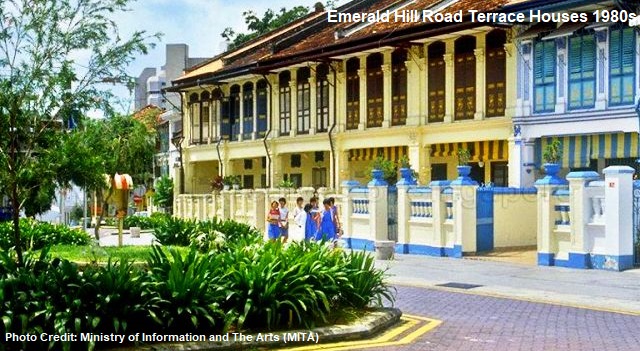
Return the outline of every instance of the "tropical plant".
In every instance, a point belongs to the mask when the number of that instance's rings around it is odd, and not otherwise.
[[[403,155],[399,160],[398,162],[400,166],[400,168],[411,168],[411,166],[410,161],[407,155]]]
[[[78,246],[87,245],[91,242],[92,238],[83,230],[79,229],[72,229],[63,225],[56,225],[45,222],[40,222],[33,219],[22,218],[19,223],[22,236],[21,244],[23,250],[31,249],[38,250],[50,245],[74,245]],[[16,246],[13,233],[13,225],[9,222],[0,223],[0,249],[7,250]]]
[[[542,157],[545,163],[558,163],[562,158],[562,143],[558,139],[554,139],[551,143],[546,145],[543,153]]]
[[[222,180],[223,185],[225,185],[230,186],[234,184],[235,178],[234,176],[230,175],[223,177]]]
[[[385,299],[392,303],[395,301],[394,289],[385,282],[385,271],[381,270],[375,268],[375,260],[373,256],[363,251],[358,252],[354,251],[346,254],[344,270],[346,274],[348,283],[342,290],[342,298],[344,302],[356,308],[364,308],[368,306],[372,303],[378,306],[382,306]]]
[[[376,157],[370,165],[369,174],[373,170],[381,170],[383,173],[383,177],[385,181],[389,184],[395,184],[398,178],[398,172],[396,164],[392,161],[385,158],[381,156]]]
[[[293,180],[287,179],[283,179],[278,185],[279,188],[290,189],[295,187],[295,182],[294,184]]]
[[[212,191],[219,191],[223,190],[223,186],[225,185],[223,181],[223,178],[219,176],[215,176],[211,181],[210,183]]]
[[[167,209],[172,208],[173,204],[174,186],[173,181],[169,176],[164,176],[157,180],[155,188],[154,199],[156,205],[162,208]]]
[[[161,245],[189,246],[192,238],[196,236],[197,232],[197,222],[190,220],[184,220],[179,218],[167,217],[166,220],[159,222],[157,226],[154,229],[155,238]]]
[[[469,150],[465,148],[460,148],[457,151],[458,166],[467,166],[471,158],[471,156]]]

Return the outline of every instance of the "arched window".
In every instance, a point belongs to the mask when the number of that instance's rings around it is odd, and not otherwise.
[[[406,125],[407,109],[407,71],[406,69],[407,53],[406,49],[397,49],[392,54],[392,84],[391,88],[392,94],[392,125]]]
[[[329,80],[328,82],[329,66],[326,64],[319,64],[316,69],[317,100],[317,132],[327,132],[329,125]]]
[[[310,70],[307,66],[302,68],[298,69],[296,77],[297,79],[297,132],[300,134],[308,134],[310,127],[310,86],[309,82],[310,74]]]
[[[197,144],[201,143],[202,139],[201,126],[201,114],[200,96],[196,93],[192,93],[189,97],[189,109],[191,120],[191,144]]]
[[[200,125],[202,138],[201,143],[208,143],[210,140],[210,128],[211,94],[207,91],[202,92],[200,97],[201,103],[200,119],[201,121]]]
[[[347,105],[346,128],[349,129],[357,129],[358,127],[360,115],[359,112],[360,90],[360,86],[358,72],[360,68],[360,62],[359,58],[350,58],[346,64],[347,68],[346,73],[346,101]]]
[[[267,112],[268,106],[268,94],[267,83],[264,79],[257,81],[256,88],[256,97],[257,123],[257,131],[259,137],[264,137],[266,133],[268,126]]]
[[[428,50],[428,94],[429,114],[428,118],[429,122],[440,122],[444,121],[445,111],[445,66],[444,57],[446,48],[445,47],[445,43],[438,41],[429,45]]]
[[[290,85],[291,75],[289,71],[285,71],[279,74],[279,99],[280,117],[279,130],[281,135],[289,134],[291,129],[291,92]]]
[[[504,30],[496,29],[487,34],[486,39],[487,46],[486,51],[486,117],[504,116],[506,103],[506,58],[504,45],[506,44],[506,33]]]
[[[253,123],[254,119],[253,102],[254,95],[253,91],[254,87],[252,82],[248,82],[243,85],[243,140],[251,140],[253,135]]]
[[[383,85],[384,87],[382,67],[383,61],[383,56],[380,52],[367,56],[367,82],[367,127],[381,127],[384,117],[383,108],[384,110]]]
[[[230,139],[233,141],[237,141],[239,136],[240,114],[240,95],[241,87],[238,85],[233,85],[230,90],[229,103],[229,121]]]
[[[454,68],[455,82],[455,120],[460,120],[473,119],[476,109],[476,61],[474,51],[476,47],[476,41],[475,37],[469,36],[463,36],[455,41],[455,64]]]

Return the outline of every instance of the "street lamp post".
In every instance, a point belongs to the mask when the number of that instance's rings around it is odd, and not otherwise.
[[[185,191],[184,186],[184,174],[183,155],[182,144],[184,140],[184,137],[180,131],[179,134],[175,132],[171,142],[175,146],[179,153],[179,162],[180,168],[179,166],[180,177],[179,186],[180,194],[184,194]]]

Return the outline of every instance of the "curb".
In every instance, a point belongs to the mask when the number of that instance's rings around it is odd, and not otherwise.
[[[260,348],[291,347],[313,344],[321,344],[368,339],[397,324],[403,314],[398,308],[377,308],[369,312],[349,325],[337,325],[306,330],[296,330],[248,334],[242,335],[251,336],[255,340],[258,335],[270,335],[279,336],[277,341],[221,341],[201,342],[167,343],[142,346],[134,346],[122,348],[108,349],[112,351],[172,351],[181,350],[204,351],[241,350]],[[285,342],[285,334],[298,334],[313,335],[315,342],[303,340]]]

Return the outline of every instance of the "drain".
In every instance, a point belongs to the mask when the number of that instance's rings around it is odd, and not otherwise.
[[[468,284],[466,283],[448,282],[450,283],[438,284],[436,286],[451,288],[468,290],[475,288],[482,287],[483,285]]]

